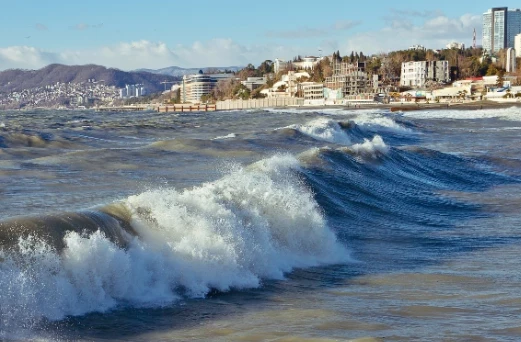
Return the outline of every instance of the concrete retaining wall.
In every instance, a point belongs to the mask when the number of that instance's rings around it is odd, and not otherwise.
[[[239,100],[235,100],[217,101],[216,106],[216,110],[229,110],[244,109],[267,108],[279,107],[294,106],[301,106],[304,104],[304,100],[301,98],[291,98],[267,98],[259,99]]]

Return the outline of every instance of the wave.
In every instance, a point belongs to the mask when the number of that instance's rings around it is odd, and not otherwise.
[[[103,312],[124,305],[153,307],[173,303],[183,297],[203,297],[212,290],[223,291],[259,287],[264,279],[282,279],[286,273],[296,268],[346,262],[350,260],[348,251],[337,239],[334,232],[329,228],[321,210],[309,188],[300,180],[300,162],[290,155],[278,155],[245,167],[235,166],[230,173],[217,181],[181,191],[170,189],[151,190],[128,198],[121,203],[78,214],[64,214],[41,218],[25,218],[4,222],[0,227],[0,241],[3,247],[0,254],[0,318],[5,334],[23,327],[33,327],[43,320],[58,320],[70,315],[82,315],[89,312]]]
[[[477,109],[472,110],[454,109],[449,108],[446,110],[426,110],[405,112],[400,115],[406,117],[424,119],[430,119],[439,118],[461,120],[497,118],[510,121],[521,121],[521,114],[518,107],[513,106],[509,108]]]
[[[402,133],[407,132],[411,132],[410,128],[406,127],[395,121],[395,119],[381,114],[369,113],[361,113],[352,119],[356,124],[360,126],[373,127],[383,128],[389,130],[396,131]]]
[[[351,140],[339,123],[333,120],[322,118],[311,121],[307,124],[297,125],[292,125],[285,128],[294,129],[306,135],[318,140],[339,144],[347,145],[351,143]]]
[[[24,147],[41,148],[51,147],[56,148],[75,148],[79,145],[74,142],[64,140],[51,134],[45,133],[16,132],[15,132],[0,135],[0,148],[22,148]]]
[[[228,139],[235,138],[236,136],[236,134],[235,133],[231,133],[225,136],[220,136],[213,139],[213,140]]]
[[[365,138],[363,143],[355,144],[349,147],[342,149],[347,152],[352,152],[357,155],[365,157],[377,158],[380,155],[384,155],[388,153],[390,148],[386,145],[381,136],[377,135],[371,140]]]

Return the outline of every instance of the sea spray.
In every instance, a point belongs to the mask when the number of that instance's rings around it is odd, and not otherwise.
[[[100,231],[86,233],[70,232],[65,234],[61,251],[31,236],[19,239],[17,247],[2,251],[0,262],[0,315],[3,337],[37,325],[43,320],[59,320],[71,315],[81,315],[91,312],[103,312],[122,306],[139,306],[152,307],[172,304],[183,297],[203,297],[213,289],[220,291],[258,287],[264,279],[282,279],[286,273],[297,267],[308,267],[349,261],[349,253],[337,240],[335,235],[329,228],[313,195],[298,176],[300,164],[293,156],[279,155],[245,167],[239,167],[219,180],[181,191],[173,189],[152,190],[129,198],[125,201],[131,215],[131,223],[137,236],[131,237],[125,246],[118,245]]]
[[[306,124],[292,125],[286,128],[291,128],[296,130],[315,139],[328,142],[345,145],[349,145],[351,142],[350,138],[337,122],[329,119],[323,118],[319,118],[321,119],[316,119]]]
[[[355,144],[348,148],[347,149],[351,151],[360,156],[367,157],[375,158],[379,155],[383,154],[387,154],[389,151],[389,147],[385,143],[382,138],[378,134],[371,140],[365,138],[363,143]]]

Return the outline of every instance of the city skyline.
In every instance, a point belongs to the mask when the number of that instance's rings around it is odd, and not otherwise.
[[[328,54],[338,49],[344,55],[356,50],[368,54],[403,49],[418,43],[428,48],[443,48],[453,40],[471,47],[473,29],[477,31],[478,45],[481,45],[482,16],[484,12],[493,7],[520,8],[513,0],[494,3],[480,0],[473,2],[472,7],[461,3],[443,0],[432,3],[420,3],[416,1],[401,1],[391,6],[390,2],[376,1],[355,5],[346,1],[322,6],[310,1],[289,1],[282,3],[270,0],[256,3],[246,3],[234,0],[222,1],[218,5],[211,1],[200,1],[196,9],[188,3],[169,3],[153,0],[144,4],[140,2],[105,2],[93,0],[86,4],[23,0],[15,2],[4,1],[3,7],[9,15],[0,22],[0,29],[5,33],[0,39],[0,70],[13,68],[36,69],[52,63],[73,64],[96,64],[127,70],[142,68],[157,69],[172,66],[189,67],[222,67],[235,65],[258,64],[264,59],[289,58],[298,55],[311,55]]]

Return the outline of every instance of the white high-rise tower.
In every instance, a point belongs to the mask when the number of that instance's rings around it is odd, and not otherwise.
[[[490,53],[493,53],[505,48],[514,47],[514,37],[521,32],[521,9],[509,9],[506,7],[491,8],[483,14],[483,26],[482,41],[483,49]]]

